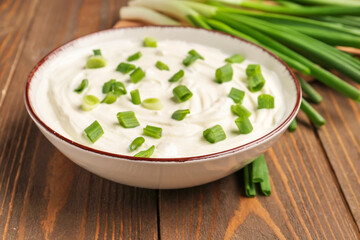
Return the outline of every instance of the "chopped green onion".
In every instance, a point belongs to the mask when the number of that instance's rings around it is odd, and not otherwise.
[[[130,151],[133,151],[139,148],[145,141],[146,140],[142,137],[138,137],[134,139],[130,145]]]
[[[186,116],[186,115],[190,113],[190,110],[188,109],[184,109],[182,110],[178,110],[173,113],[171,117],[172,117],[172,119],[179,121],[183,120]]]
[[[94,143],[104,134],[104,132],[101,126],[98,121],[95,120],[93,123],[84,130],[87,136],[93,144]]]
[[[100,100],[95,96],[91,95],[86,95],[83,97],[83,101],[81,106],[82,110],[87,111],[89,111],[95,108],[99,105]]]
[[[231,108],[232,113],[233,113],[241,118],[247,118],[251,116],[251,112],[247,110],[244,106],[240,104],[235,104],[237,105],[232,105]]]
[[[263,154],[258,157],[252,162],[252,182],[257,183],[263,182],[266,174],[267,173],[266,168],[267,170],[265,158]]]
[[[204,60],[204,57],[202,56],[194,50],[190,50],[188,53],[188,55],[183,61],[183,65],[188,66],[189,66],[197,60],[199,59]]]
[[[157,127],[153,126],[147,125],[143,130],[144,135],[159,139],[160,137],[161,139],[162,133],[162,128]]]
[[[235,124],[236,124],[239,130],[240,134],[248,134],[252,132],[253,128],[253,127],[249,119],[250,118],[244,118],[240,117],[235,120]]]
[[[97,56],[92,56],[87,60],[86,64],[86,68],[90,69],[94,69],[101,68],[105,67],[107,63],[107,61],[103,56],[99,56],[99,55]]]
[[[245,189],[245,193],[247,197],[255,197],[256,195],[255,185],[252,181],[252,168],[251,170],[252,165],[250,164],[246,165],[243,170],[244,172],[244,177]]]
[[[248,79],[248,89],[252,92],[256,92],[261,90],[265,84],[265,80],[262,75],[263,74],[255,74],[257,75],[250,76]]]
[[[136,66],[132,64],[121,62],[123,63],[121,63],[117,66],[116,71],[120,72],[124,74],[126,74],[132,71],[136,68]]]
[[[131,98],[131,100],[133,104],[137,105],[141,104],[141,100],[139,91],[140,90],[136,89],[130,92]]]
[[[102,93],[107,93],[112,92],[112,91],[114,87],[114,85],[116,81],[115,79],[110,79],[109,81],[105,82],[102,89]]]
[[[153,144],[150,148],[144,151],[140,151],[140,152],[134,155],[134,157],[136,157],[149,158],[153,153],[155,149],[155,147]]]
[[[226,135],[223,129],[220,125],[216,125],[203,131],[203,136],[207,141],[211,143],[215,143],[226,139]]]
[[[161,102],[158,98],[149,98],[142,101],[142,106],[145,108],[152,110],[160,110],[164,107],[163,106]]]
[[[172,76],[168,81],[171,82],[176,82],[180,80],[184,75],[184,71],[182,70],[180,70]]]
[[[128,61],[130,62],[133,61],[140,59],[142,57],[142,53],[140,52],[136,52],[136,53],[128,57],[127,60]]]
[[[217,69],[215,75],[215,81],[218,83],[222,83],[227,82],[232,80],[233,76],[233,71],[232,67],[230,63],[227,64]]]
[[[289,133],[290,132],[294,132],[295,131],[297,127],[297,123],[295,117],[292,122],[290,124],[288,128]]]
[[[239,103],[241,104],[243,99],[245,95],[245,92],[241,90],[235,88],[231,88],[230,93],[229,92],[228,97],[230,97],[235,103]]]
[[[117,115],[118,120],[120,125],[124,127],[125,128],[133,128],[139,126],[140,124],[137,119],[134,112],[132,111],[126,111],[124,112],[118,112]]]
[[[245,59],[244,57],[238,54],[235,54],[230,57],[225,59],[226,62],[231,63],[240,63],[244,61]]]
[[[110,93],[110,92],[117,96],[123,95],[127,93],[127,91],[124,84],[121,82],[114,80],[116,79],[112,79],[105,83],[104,84],[102,90],[103,93]]]
[[[270,109],[274,108],[275,104],[274,101],[275,101],[273,96],[266,94],[262,94],[258,96],[258,109]]]
[[[102,56],[102,54],[100,49],[95,49],[94,51],[93,49],[94,56]]]
[[[151,47],[156,48],[157,46],[157,40],[154,38],[150,37],[146,37],[144,40],[143,45],[146,47]]]
[[[139,67],[135,69],[130,75],[131,80],[133,83],[137,83],[142,80],[145,76],[145,72]]]
[[[109,92],[104,98],[101,102],[102,103],[110,104],[114,103],[117,99],[117,97],[113,92]]]
[[[156,63],[156,67],[160,70],[165,70],[169,71],[171,69],[166,64],[160,61],[157,61]]]
[[[79,86],[74,90],[75,92],[79,93],[83,92],[83,91],[88,85],[88,79],[83,79]]]
[[[261,66],[258,64],[249,64],[246,69],[246,74],[248,77],[253,76],[259,74],[261,74]]]
[[[180,102],[184,102],[191,98],[193,95],[191,91],[184,85],[179,85],[173,89],[173,93],[176,99]]]

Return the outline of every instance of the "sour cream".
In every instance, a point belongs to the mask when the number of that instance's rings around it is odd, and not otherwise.
[[[94,49],[101,49],[103,55],[108,62],[106,67],[98,69],[85,69],[85,64],[93,50],[89,48],[82,48],[75,50],[55,66],[51,70],[47,75],[49,81],[47,95],[51,110],[57,116],[57,121],[52,122],[52,128],[75,142],[97,149],[117,154],[131,155],[155,145],[156,149],[152,157],[163,158],[172,158],[205,155],[230,149],[250,142],[261,137],[276,127],[285,114],[285,102],[280,79],[275,72],[262,66],[262,74],[267,82],[261,91],[252,94],[247,88],[247,79],[245,70],[248,65],[257,63],[247,60],[239,64],[232,64],[234,73],[232,81],[221,84],[215,82],[215,70],[225,64],[224,60],[235,53],[225,53],[215,48],[189,42],[170,40],[158,41],[157,48],[147,48],[142,46],[142,38],[137,41],[121,40],[99,43]],[[93,110],[86,112],[80,108],[84,95],[95,95],[101,100],[106,96],[102,92],[103,84],[111,79],[115,79],[124,83],[128,93],[122,96],[113,104],[101,104]],[[230,107],[235,103],[227,96],[232,87],[245,91],[245,96],[242,104],[253,114],[249,117],[254,129],[250,134],[239,134],[238,129],[234,121],[238,117],[231,113]],[[146,76],[139,83],[135,84],[130,81],[129,73],[125,75],[114,70],[120,62],[126,62],[127,57],[138,51],[142,52],[142,58],[131,63],[145,70]],[[145,136],[145,143],[135,152],[129,152],[129,145],[136,137],[143,136],[143,128],[147,125],[162,127],[162,137],[158,139]],[[159,98],[163,105],[163,109],[154,111],[132,103],[129,92],[135,89],[139,89],[142,100],[149,98]],[[207,142],[203,137],[203,131],[217,124],[221,125],[227,136],[226,140],[213,144]],[[139,127],[127,129],[120,126],[116,116],[120,111],[134,111],[137,118],[140,123]],[[84,129],[90,125],[95,119],[100,123],[104,131],[104,135],[92,144],[84,133]],[[174,102],[172,89],[180,84],[185,85],[193,94],[191,99],[182,103]],[[262,93],[271,94],[275,99],[275,109],[257,109],[257,97]],[[206,59],[198,60],[187,68],[181,63],[190,49],[194,49]],[[172,113],[180,109],[190,109],[190,113],[183,121],[177,121],[171,118]],[[185,77],[177,83],[171,83],[167,80],[181,69],[185,71]],[[89,85],[80,95],[74,91],[85,77],[89,81]],[[161,71],[154,66],[157,61],[161,61],[169,65],[170,71]]]

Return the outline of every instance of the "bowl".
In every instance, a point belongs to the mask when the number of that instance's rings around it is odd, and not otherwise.
[[[115,182],[132,186],[155,189],[169,189],[190,187],[207,183],[227,176],[242,168],[273,145],[280,137],[297,114],[301,100],[301,90],[298,81],[288,66],[276,56],[261,47],[242,39],[218,32],[188,27],[148,26],[144,27],[134,27],[101,31],[84,36],[67,43],[52,51],[39,62],[31,72],[27,80],[25,92],[25,104],[29,115],[46,138],[61,152],[76,164],[97,175]],[[137,158],[130,156],[116,154],[95,149],[78,143],[71,140],[53,129],[50,121],[43,118],[42,102],[38,100],[39,86],[46,84],[47,80],[43,73],[53,62],[62,57],[63,51],[96,44],[98,42],[124,38],[129,39],[142,39],[147,36],[151,36],[159,40],[164,39],[173,39],[193,42],[220,49],[225,52],[236,52],[272,70],[279,76],[283,88],[286,105],[285,114],[279,124],[259,138],[253,141],[228,150],[205,155],[181,158]]]

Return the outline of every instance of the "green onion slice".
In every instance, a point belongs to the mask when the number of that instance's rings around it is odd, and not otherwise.
[[[261,74],[261,66],[258,64],[249,64],[246,69],[246,74],[248,77],[253,76],[259,74]]]
[[[121,82],[114,80],[116,79],[111,79],[103,85],[102,92],[105,93],[110,93],[110,92],[117,96],[124,95],[128,92],[127,91],[124,84]]]
[[[156,63],[156,67],[160,70],[165,70],[169,71],[171,69],[166,64],[160,61],[157,61]]]
[[[178,102],[184,102],[191,98],[193,95],[191,91],[184,85],[179,85],[173,89],[173,93]]]
[[[258,96],[258,109],[270,109],[274,108],[275,104],[274,101],[274,97],[270,95],[266,94],[262,94]]]
[[[104,98],[101,102],[102,103],[110,104],[114,103],[117,99],[117,94],[116,96],[113,92],[109,92]]]
[[[252,132],[253,128],[253,127],[249,119],[250,118],[246,118],[240,117],[235,120],[235,124],[236,124],[239,130],[240,134],[248,134]]]
[[[136,53],[128,57],[127,60],[129,62],[137,60],[141,58],[142,57],[142,53],[140,52],[136,52]]]
[[[242,118],[246,118],[250,117],[252,113],[246,109],[243,105],[239,104],[235,104],[237,105],[232,105],[231,108],[232,113],[233,113],[239,117]]]
[[[74,90],[75,92],[79,93],[83,92],[83,91],[88,85],[88,79],[83,79],[79,86]]]
[[[135,69],[130,75],[131,80],[133,83],[137,83],[142,80],[145,76],[145,72],[139,67]]]
[[[133,104],[137,105],[141,104],[141,100],[139,91],[140,90],[136,89],[130,92],[131,98],[131,100]]]
[[[188,53],[188,55],[183,61],[183,65],[188,66],[189,66],[195,62],[195,61],[199,59],[204,60],[204,57],[202,56],[194,50],[190,50]]]
[[[248,79],[248,89],[252,92],[256,92],[261,90],[265,84],[265,80],[261,74],[256,74],[258,75],[250,76]]]
[[[142,106],[145,108],[152,110],[160,110],[164,107],[163,106],[161,102],[158,98],[149,98],[142,101]]]
[[[93,69],[102,68],[106,66],[107,62],[107,60],[102,56],[98,55],[96,56],[92,56],[87,60],[86,64],[86,68],[89,69]]]
[[[123,112],[118,112],[117,114],[117,118],[119,122],[119,124],[125,128],[133,128],[139,126],[140,124],[137,119],[134,112],[132,111],[125,111]]]
[[[216,125],[203,131],[203,136],[207,141],[211,143],[215,143],[223,140],[226,139],[226,135],[223,129],[220,125]]]
[[[171,117],[173,119],[179,121],[183,120],[186,116],[186,115],[190,113],[190,110],[188,109],[184,109],[182,110],[178,110],[173,113]]]
[[[104,132],[101,126],[98,121],[95,120],[93,123],[84,130],[87,136],[93,144],[94,143],[104,134]]]
[[[218,83],[222,83],[227,82],[232,80],[233,76],[233,70],[231,64],[227,64],[217,69],[215,73],[215,81]]]
[[[99,49],[94,49],[93,52],[94,56],[102,56],[101,50]]]
[[[162,128],[157,127],[153,126],[147,125],[143,130],[144,135],[159,139],[160,137],[161,139],[162,133]]]
[[[130,151],[133,151],[139,148],[145,141],[146,140],[142,137],[138,137],[134,139],[130,145]]]
[[[156,48],[157,46],[157,40],[154,38],[150,37],[146,37],[144,40],[143,45],[146,47],[151,47]]]
[[[180,70],[172,76],[168,81],[171,82],[176,82],[180,80],[184,75],[184,71],[182,70]]]
[[[134,155],[134,157],[138,157],[149,158],[153,153],[155,149],[155,147],[153,144],[150,148],[144,151],[140,151],[140,152]]]
[[[117,66],[116,71],[120,72],[124,74],[126,74],[132,71],[136,68],[136,66],[132,64],[121,62],[123,63],[121,63]]]
[[[245,59],[244,57],[238,54],[235,54],[230,57],[225,59],[226,62],[231,63],[240,63],[244,61]]]
[[[245,92],[236,88],[231,88],[230,93],[229,92],[228,97],[230,97],[235,103],[239,103],[241,104],[243,99],[245,95]]]
[[[96,96],[92,95],[86,95],[83,97],[83,101],[81,106],[82,110],[86,111],[90,111],[97,107],[98,106],[100,101]]]

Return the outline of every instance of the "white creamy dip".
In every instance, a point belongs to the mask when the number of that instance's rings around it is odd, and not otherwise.
[[[169,40],[158,41],[157,48],[142,47],[143,38],[137,41],[119,40],[97,44],[93,49],[101,49],[103,56],[108,60],[107,67],[96,69],[85,69],[85,64],[92,52],[91,48],[76,49],[63,60],[56,65],[47,76],[49,80],[48,91],[48,99],[57,117],[57,121],[51,123],[52,128],[72,140],[96,149],[118,154],[131,155],[155,145],[156,149],[152,157],[163,158],[198,156],[226,150],[239,146],[257,139],[278,126],[285,113],[285,103],[280,80],[275,72],[262,66],[262,74],[267,82],[261,91],[252,94],[247,88],[246,66],[255,63],[247,60],[239,64],[232,64],[234,73],[232,81],[221,84],[214,82],[216,69],[225,65],[225,59],[237,52],[225,53],[215,48],[188,42]],[[124,83],[128,93],[122,96],[113,104],[101,104],[93,110],[86,112],[80,109],[84,95],[95,95],[101,100],[106,96],[102,92],[103,84],[111,79],[115,79]],[[250,134],[239,134],[235,121],[236,117],[229,108],[235,103],[227,96],[232,87],[245,91],[243,105],[253,114],[249,117],[254,129]],[[127,57],[140,50],[143,57],[131,63],[142,68],[147,76],[135,85],[130,81],[129,74],[125,75],[114,70],[120,62],[126,62]],[[134,105],[130,99],[130,90],[139,89],[142,100],[149,98],[159,98],[163,105],[163,109],[157,111],[146,109],[140,105]],[[162,128],[162,137],[158,139],[145,136],[145,143],[134,152],[129,152],[129,145],[136,137],[143,136],[143,129],[146,125],[150,125]],[[217,124],[221,125],[227,136],[226,140],[213,144],[207,142],[203,137],[203,131]],[[119,125],[116,115],[122,111],[134,111],[137,118],[140,123],[139,127],[127,129]],[[105,134],[92,144],[83,132],[95,119],[100,123]],[[187,86],[193,94],[192,98],[186,102],[180,103],[173,100],[172,89],[180,84]],[[275,99],[275,109],[257,109],[257,97],[262,93],[271,94]],[[181,63],[190,49],[194,49],[206,59],[198,60],[188,68]],[[190,109],[190,112],[183,121],[177,121],[171,118],[172,113],[180,109]],[[185,71],[185,77],[178,82],[171,83],[167,80],[181,69]],[[85,77],[89,80],[89,85],[80,95],[74,91]],[[170,66],[170,71],[162,71],[156,68],[155,63],[159,60]]]

